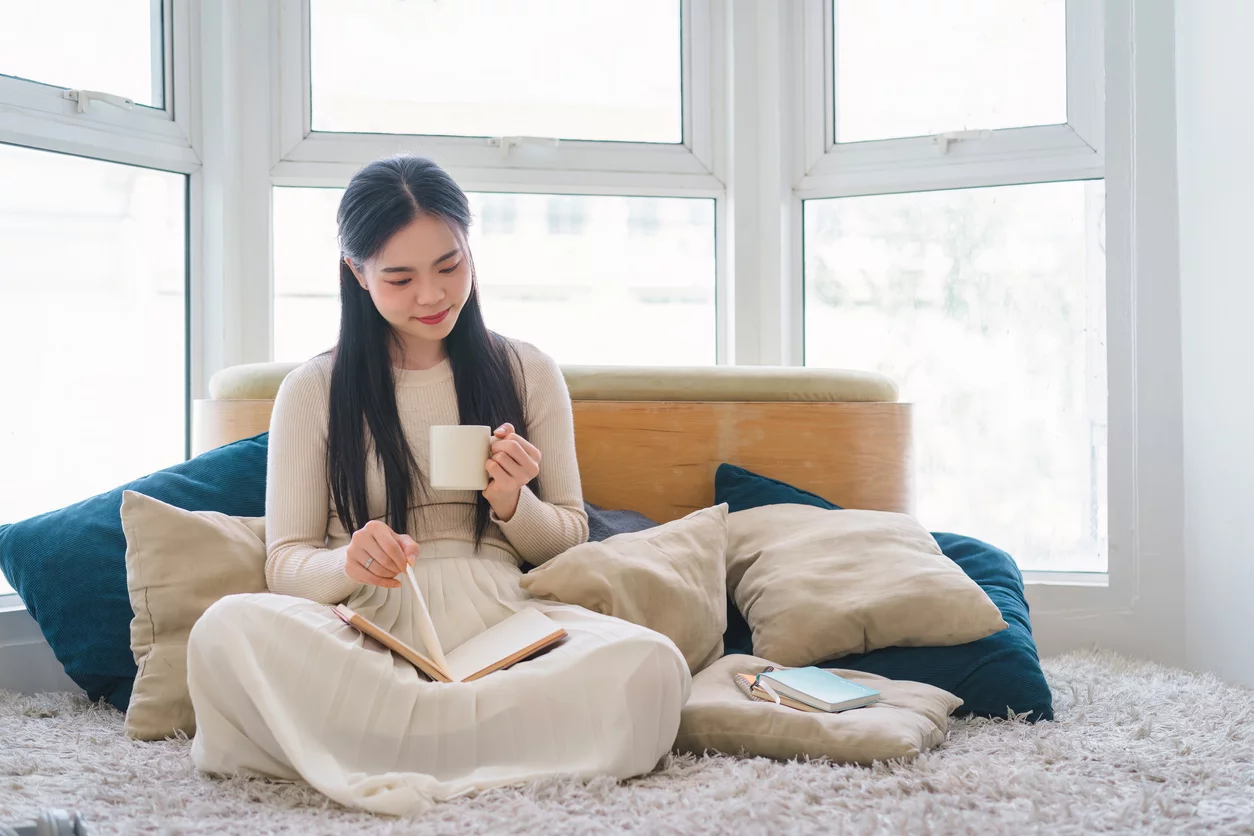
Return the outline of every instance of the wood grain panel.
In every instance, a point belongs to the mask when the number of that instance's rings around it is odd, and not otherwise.
[[[913,511],[910,405],[897,403],[625,402],[575,402],[574,407],[577,449],[585,499],[601,507],[633,509],[663,523],[714,503],[714,472],[720,462],[729,462],[815,493],[843,507],[906,512]]]
[[[221,400],[206,399],[193,401],[192,442],[192,456],[198,455],[210,449],[241,439],[251,437],[268,430],[274,401],[270,399],[244,400]]]

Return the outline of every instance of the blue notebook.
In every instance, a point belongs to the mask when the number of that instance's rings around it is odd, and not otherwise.
[[[877,701],[880,696],[880,692],[842,678],[828,670],[812,666],[801,668],[769,671],[761,674],[761,679],[766,680],[780,694],[827,712],[836,712],[868,705]]]

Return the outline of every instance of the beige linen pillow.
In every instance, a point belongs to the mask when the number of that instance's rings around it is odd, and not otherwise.
[[[709,750],[735,755],[743,754],[783,760],[798,758],[827,758],[836,763],[868,765],[876,761],[911,758],[942,743],[946,738],[949,715],[963,702],[947,691],[922,683],[892,680],[859,671],[833,670],[834,674],[881,692],[881,700],[870,706],[837,713],[807,712],[749,698],[734,682],[734,673],[758,674],[769,662],[754,656],[728,655],[694,677],[691,695],[682,711],[675,749],[700,755]]]
[[[752,629],[754,651],[785,666],[801,666],[890,646],[938,646],[962,644],[982,638],[1007,627],[998,609],[981,588],[942,552],[932,537],[913,517],[896,513],[856,510],[834,511],[792,504],[761,507],[729,514],[728,588]]]
[[[126,560],[128,590],[134,614],[131,624],[131,645],[138,669],[125,720],[126,735],[141,740],[163,739],[181,731],[191,737],[195,732],[195,719],[187,684],[187,639],[192,626],[210,605],[229,594],[267,591],[265,572],[264,518],[234,518],[216,512],[188,512],[139,493],[128,490],[122,495],[121,520],[127,543]]]
[[[523,576],[521,586],[536,597],[579,606],[641,625],[670,637],[695,672],[723,654],[722,636],[726,628],[726,583],[727,507],[726,503],[694,512],[681,519],[638,532],[623,533],[600,541],[577,545]]]

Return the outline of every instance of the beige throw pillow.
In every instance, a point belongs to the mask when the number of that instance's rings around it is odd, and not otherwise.
[[[881,692],[881,700],[870,706],[837,713],[807,712],[749,698],[734,682],[734,673],[758,674],[766,667],[768,661],[752,656],[728,655],[694,677],[691,695],[682,711],[675,749],[700,755],[712,751],[785,760],[797,758],[827,758],[836,763],[868,765],[877,761],[911,758],[941,744],[946,738],[949,714],[963,703],[960,699],[946,691],[922,683],[891,680],[863,672],[836,670],[832,673]]]
[[[620,534],[599,542],[589,542],[570,549],[523,576],[521,585],[536,597],[574,605],[641,625],[668,636],[683,654],[694,673],[722,655],[722,639],[726,626],[726,586],[727,504],[722,504],[692,513],[679,520],[641,531]]]
[[[218,513],[185,511],[131,490],[124,492],[120,518],[127,542],[126,559],[128,591],[135,616],[131,623],[131,645],[138,669],[125,720],[126,735],[141,740],[165,739],[180,731],[191,737],[195,732],[195,719],[187,684],[187,639],[192,626],[210,605],[229,594],[267,591],[265,572],[264,518],[235,518]]]
[[[913,517],[895,513],[855,510],[832,511],[804,505],[771,505],[729,514],[728,588],[752,629],[754,652],[785,666],[802,666],[890,646],[937,646],[962,644],[983,638],[1008,626],[987,594],[942,552],[931,535]]]

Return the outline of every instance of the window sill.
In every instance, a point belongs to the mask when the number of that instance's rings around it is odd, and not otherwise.
[[[1032,570],[1026,570],[1022,572],[1025,585],[1085,587],[1090,588],[1106,588],[1110,586],[1108,572],[1063,572]]]
[[[81,694],[82,690],[69,678],[47,643],[38,625],[26,610],[17,595],[0,595],[0,688],[27,695],[47,691],[68,691]]]
[[[21,611],[25,611],[25,605],[16,593],[9,593],[7,594],[0,594],[0,614]]]
[[[7,594],[0,597],[0,651],[20,645],[35,644],[46,644],[46,640],[36,621],[31,616],[17,596]]]

